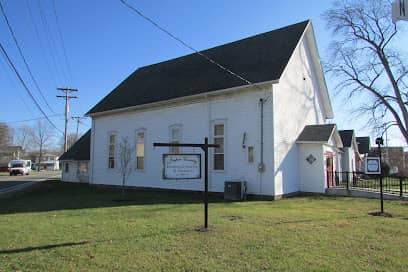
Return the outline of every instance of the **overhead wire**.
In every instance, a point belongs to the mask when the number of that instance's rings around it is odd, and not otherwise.
[[[47,14],[44,10],[44,8],[41,2],[43,1],[37,1],[38,8],[41,15],[41,22],[44,28],[47,43],[48,43],[50,55],[54,65],[57,76],[58,77],[60,77],[60,81],[65,81],[69,80],[65,73],[65,70],[62,69],[62,65],[58,64],[58,55],[55,51],[54,53],[56,47],[51,30],[48,23],[47,18]]]
[[[67,52],[60,25],[56,7],[55,0],[52,0],[53,10],[54,16],[55,16],[57,32],[58,32],[61,43],[61,45],[66,64],[66,65],[71,81],[73,80],[72,72],[71,67],[69,60],[67,56]]]
[[[1,74],[1,75],[5,76],[6,74],[9,81],[13,88],[19,90],[19,88],[18,88],[14,78],[12,77],[8,71],[8,68],[12,68],[11,67],[8,63],[4,63],[3,65],[3,61],[0,61],[0,65],[4,70],[5,72]],[[19,98],[19,100],[18,101],[23,103],[25,107],[25,108],[28,112],[28,114],[33,115],[34,115],[32,110],[30,106],[27,103],[22,95],[19,91],[16,92],[16,93]]]
[[[9,56],[2,43],[0,41],[0,48],[3,54],[12,68],[20,82],[23,86],[25,90],[32,100],[38,109],[52,126],[58,131],[63,134],[65,133],[57,127],[50,119],[41,107],[41,106],[37,101],[26,84],[22,77]]]
[[[29,0],[26,0],[26,5],[28,12],[28,16],[34,29],[39,45],[43,48],[47,47],[46,46],[41,38],[39,30],[31,7],[30,2]],[[42,58],[44,61],[46,65],[49,70],[49,74],[53,76],[54,81],[54,85],[57,86],[57,82],[59,81],[57,78],[56,74],[56,70],[52,68],[50,63],[48,54],[44,53],[48,50],[37,50],[40,51],[43,57]]]
[[[33,118],[22,120],[5,121],[2,122],[9,123],[9,124],[12,123],[17,123],[33,121],[44,119],[46,118],[44,117],[36,117],[38,118]],[[48,118],[53,118],[61,116],[64,116],[64,114],[60,113],[62,114],[58,114],[48,115]]]
[[[122,4],[139,15],[141,17],[166,34],[181,44],[185,47],[191,50],[205,59],[218,67],[228,73],[249,85],[264,91],[264,90],[254,83],[247,79],[243,76],[239,74],[234,72],[226,67],[195,48],[180,38],[173,34],[168,30],[160,25],[152,19],[130,4],[127,1],[123,0],[119,0]],[[269,97],[263,100],[265,102]]]
[[[40,95],[42,99],[50,110],[51,112],[55,114],[55,112],[49,104],[43,93],[40,88],[38,83],[33,74],[26,59],[24,55],[21,47],[18,41],[14,31],[9,20],[2,4],[0,0],[0,9],[5,20],[12,37],[15,44],[23,61],[32,81],[33,81],[34,85],[35,86],[37,91]]]

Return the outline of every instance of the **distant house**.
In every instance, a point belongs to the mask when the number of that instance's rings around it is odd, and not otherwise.
[[[91,132],[89,129],[80,139],[71,146],[69,150],[62,155],[59,160],[60,160],[62,171],[62,180],[72,182],[89,182],[89,168],[90,152]]]
[[[364,137],[356,137],[357,144],[358,146],[358,150],[360,157],[360,162],[357,166],[357,170],[363,172],[365,167],[364,162],[365,164],[365,157],[369,154],[370,150],[370,137],[366,136]]]
[[[136,146],[132,153],[132,163],[134,170],[125,183],[129,186],[200,191],[204,189],[203,179],[180,180],[169,180],[162,177],[162,157],[164,153],[204,153],[198,148],[153,148],[154,142],[189,143],[202,143],[207,136],[210,142],[221,146],[209,152],[209,191],[223,193],[225,181],[246,181],[247,193],[275,198],[304,191],[323,193],[327,186],[327,169],[335,169],[339,163],[338,155],[342,144],[335,125],[325,125],[326,120],[334,117],[321,66],[311,21],[300,23],[202,51],[206,55],[254,84],[249,84],[198,55],[193,54],[139,68],[97,104],[86,114],[92,118],[92,129],[61,157],[63,164],[63,180],[79,181],[77,177],[72,177],[75,164],[89,161],[89,182],[93,184],[121,185],[121,177],[118,170],[120,162],[118,145],[125,136]]]
[[[382,160],[388,167],[389,165],[389,174],[393,174],[405,176],[408,176],[408,168],[406,156],[408,155],[405,151],[403,147],[382,147],[381,150]],[[374,156],[378,156],[378,148],[376,147],[372,147],[370,151],[370,155]]]
[[[339,133],[342,140],[343,145],[342,164],[342,171],[345,172],[353,172],[357,171],[358,167],[356,166],[360,165],[361,160],[360,155],[358,149],[359,149],[354,132],[354,130],[340,130]]]
[[[5,146],[1,148],[0,149],[0,165],[6,165],[12,160],[20,159],[24,152],[21,146]]]
[[[32,168],[35,170],[41,170],[54,171],[59,170],[59,155],[53,152],[44,152],[41,157],[41,162],[37,152],[33,153],[32,153],[31,157],[32,162]]]

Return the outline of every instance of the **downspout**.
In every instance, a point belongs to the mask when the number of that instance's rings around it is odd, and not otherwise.
[[[264,157],[264,126],[263,122],[264,116],[264,106],[265,100],[264,98],[260,98],[259,102],[260,106],[260,163],[258,164],[259,180],[259,195],[263,195],[263,175],[262,175],[265,170]]]
[[[264,102],[265,102],[264,98],[260,98],[259,102],[260,104],[260,162],[258,165],[258,170],[261,174],[263,173],[265,169],[264,160],[264,126],[263,122],[264,116]]]

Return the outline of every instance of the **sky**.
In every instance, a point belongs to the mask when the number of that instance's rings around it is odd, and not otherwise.
[[[189,49],[185,48],[127,8],[118,0],[0,0],[25,58],[38,87],[32,80],[14,43],[4,18],[0,16],[0,40],[26,84],[41,107],[58,129],[54,134],[61,139],[64,128],[64,100],[55,96],[63,94],[55,88],[66,87],[78,89],[78,93],[71,93],[79,98],[70,100],[70,116],[82,116],[137,68],[192,53]],[[331,35],[320,15],[332,5],[330,0],[291,0],[283,1],[261,0],[208,0],[204,1],[192,0],[126,0],[177,36],[198,50],[202,50],[295,23],[308,19],[312,19],[321,60],[326,62]],[[15,128],[21,125],[32,125],[42,115],[21,84],[4,57],[0,53],[0,91],[1,97],[0,122],[5,122]],[[327,83],[332,102],[335,118],[331,122],[336,123],[339,129],[354,129],[357,136],[371,136],[373,141],[375,136],[365,124],[364,118],[349,114],[353,106],[342,98],[334,95],[334,82],[326,76]],[[388,134],[388,145],[405,145],[397,130],[390,130]],[[90,117],[82,120],[78,130],[83,134],[91,125]],[[69,120],[69,132],[75,132],[77,123],[73,120]]]

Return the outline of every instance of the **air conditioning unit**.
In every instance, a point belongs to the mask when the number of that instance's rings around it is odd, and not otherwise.
[[[246,182],[244,181],[225,181],[224,186],[224,199],[226,200],[241,201],[246,199]]]

